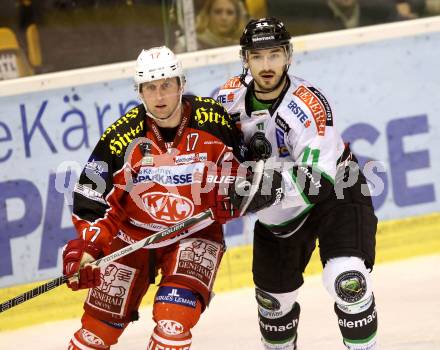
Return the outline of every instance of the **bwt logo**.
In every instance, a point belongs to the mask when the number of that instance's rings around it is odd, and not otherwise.
[[[153,219],[164,222],[174,224],[193,215],[194,209],[194,204],[190,199],[173,193],[151,192],[143,195],[142,198],[144,204],[147,212]]]

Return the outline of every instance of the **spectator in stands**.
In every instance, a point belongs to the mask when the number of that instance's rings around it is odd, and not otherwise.
[[[396,7],[398,12],[400,16],[406,19],[410,19],[419,17],[434,16],[440,14],[440,0],[396,0]]]
[[[399,20],[397,14],[395,0],[289,0],[289,7],[286,8],[284,0],[272,0],[267,3],[269,15],[281,18],[289,30],[294,36],[350,28],[383,23]]]
[[[361,26],[391,22],[398,19],[396,8],[392,2],[386,1],[360,0],[327,0],[327,13],[323,12],[323,16],[326,17],[329,22],[333,22],[334,29],[353,28]]]
[[[440,13],[440,0],[425,0],[424,3],[424,13],[427,15],[439,15]]]
[[[403,19],[414,19],[418,17],[418,15],[415,10],[412,2],[404,0],[396,0],[396,9],[399,17]]]
[[[196,18],[197,49],[205,49],[223,46],[235,45],[239,39],[244,26],[248,19],[245,7],[242,1],[238,0],[206,0]],[[181,36],[177,40],[174,52],[186,52],[185,37]]]

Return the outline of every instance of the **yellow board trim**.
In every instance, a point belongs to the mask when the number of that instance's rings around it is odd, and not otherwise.
[[[377,235],[377,254],[376,263],[400,260],[416,256],[440,253],[440,212],[439,213],[393,221],[386,221],[379,223]],[[80,317],[82,313],[82,305],[87,291],[72,292],[64,285],[47,293],[5,312],[0,314],[0,331],[11,330],[40,323]],[[249,287],[253,286],[251,273],[252,251],[252,245],[229,248],[223,259],[214,288],[216,293],[244,287]],[[0,289],[0,302],[10,299],[42,283],[41,282]],[[318,250],[316,249],[306,270],[305,275],[311,275],[321,272],[322,268],[319,258]],[[142,305],[151,304],[156,288],[155,286],[148,291]]]

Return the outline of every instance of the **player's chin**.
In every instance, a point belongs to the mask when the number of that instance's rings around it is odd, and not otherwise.
[[[159,119],[167,119],[170,113],[168,111],[158,110],[160,111],[155,111],[154,116]]]
[[[260,81],[258,81],[258,85],[260,86],[261,90],[266,91],[272,91],[277,85],[280,79],[279,77],[273,77],[270,79],[260,79]]]
[[[263,91],[269,92],[274,91],[272,90],[276,87],[277,83],[271,82],[270,83],[266,82],[267,83],[263,83],[260,85],[260,89]]]

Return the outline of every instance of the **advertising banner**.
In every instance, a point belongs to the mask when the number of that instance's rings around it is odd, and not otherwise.
[[[440,89],[440,33],[427,33],[414,36],[332,47],[295,53],[290,72],[307,80],[322,90],[331,103],[336,125],[345,140],[350,142],[363,167],[370,160],[375,160],[364,170],[369,178],[377,214],[380,219],[394,219],[440,211],[440,187],[437,182],[440,177],[440,102],[438,96]],[[66,241],[75,236],[70,217],[72,188],[101,133],[116,119],[138,103],[132,79],[126,78],[38,91],[22,94],[0,97],[0,287],[50,278],[59,275],[61,270],[60,252]],[[237,62],[197,67],[186,70],[187,92],[205,96],[213,96],[220,85],[233,75],[238,75],[241,71],[237,48]],[[252,242],[250,230],[253,218],[244,218],[227,225],[226,230],[227,244],[231,246]]]

